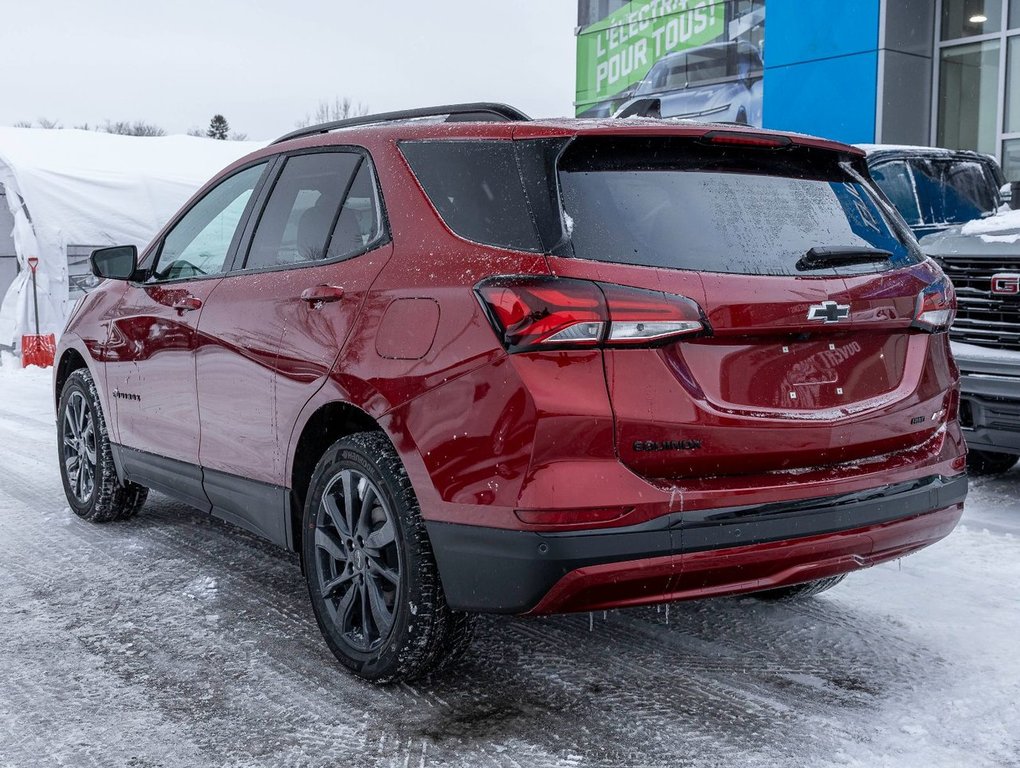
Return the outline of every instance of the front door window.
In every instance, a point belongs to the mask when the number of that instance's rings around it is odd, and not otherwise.
[[[165,237],[150,279],[157,280],[185,279],[220,273],[227,267],[226,261],[240,232],[239,224],[253,191],[266,165],[262,163],[245,169],[231,176],[208,193],[185,214]]]

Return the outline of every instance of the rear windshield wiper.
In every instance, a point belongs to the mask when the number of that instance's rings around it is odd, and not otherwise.
[[[847,246],[833,246],[829,247],[813,247],[795,264],[796,268],[801,271],[830,267],[885,262],[891,260],[893,254],[888,251],[869,247]]]

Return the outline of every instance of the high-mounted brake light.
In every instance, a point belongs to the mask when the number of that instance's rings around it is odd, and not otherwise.
[[[687,297],[630,287],[569,278],[526,276],[502,276],[484,280],[475,289],[499,337],[510,353],[533,350],[578,349],[608,346],[658,346],[680,337],[706,332],[708,327],[700,307]]]
[[[956,310],[956,301],[955,290],[947,277],[943,276],[922,290],[916,300],[915,318],[913,325],[922,330],[933,333],[948,330],[955,318]]]
[[[711,131],[704,135],[703,140],[713,144],[718,144],[773,149],[788,148],[793,142],[788,136],[775,136],[734,131]]]

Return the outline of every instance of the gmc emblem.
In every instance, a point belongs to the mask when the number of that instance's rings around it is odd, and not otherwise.
[[[991,293],[1001,295],[1015,295],[1020,294],[1020,273],[997,273],[991,279]]]

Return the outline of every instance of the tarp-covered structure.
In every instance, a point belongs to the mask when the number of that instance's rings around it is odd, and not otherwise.
[[[40,332],[60,334],[74,299],[69,299],[69,258],[77,257],[83,266],[89,249],[109,245],[137,245],[140,250],[195,191],[221,169],[259,147],[261,143],[224,141],[189,136],[135,137],[80,130],[49,130],[0,127],[0,181],[15,224],[12,235],[20,269],[0,304],[0,346],[19,348],[22,334],[36,333],[31,278],[27,260],[33,256],[39,259],[37,275]]]

